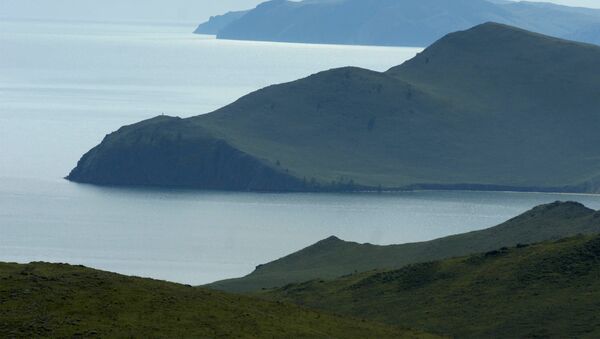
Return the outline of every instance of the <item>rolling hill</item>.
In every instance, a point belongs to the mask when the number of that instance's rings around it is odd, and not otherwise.
[[[356,272],[362,272],[378,269],[393,269],[403,267],[407,265],[490,251],[500,248],[563,238],[580,234],[600,234],[600,213],[574,202],[556,202],[551,204],[539,206],[498,226],[478,231],[455,235],[424,242],[384,246],[346,242],[335,237],[331,237],[290,255],[266,264],[258,266],[255,271],[245,277],[220,281],[213,283],[207,286],[216,289],[235,292],[252,292],[267,288],[280,287],[290,283],[296,283],[316,279],[328,280]]]
[[[465,31],[449,34],[406,63],[382,73],[351,67],[329,70],[293,82],[266,87],[212,113],[185,119],[162,116],[125,127],[107,136],[102,143],[84,155],[67,178],[72,181],[105,185],[167,186],[206,189],[268,191],[383,190],[426,188],[578,192],[600,192],[600,135],[597,131],[600,124],[600,47],[557,39],[494,23],[487,23]]]
[[[554,36],[577,39],[584,42],[597,43],[599,37],[586,33],[600,24],[600,10],[579,8],[555,5],[547,3],[475,0],[320,0],[291,1],[275,0],[264,2],[251,11],[233,12],[212,18],[198,27],[195,32],[203,34],[215,34],[220,39],[252,40],[288,42],[342,44],[395,46],[427,46],[446,34],[490,21],[502,23]]]
[[[435,338],[425,333],[366,321],[357,321],[350,317],[344,318],[279,302],[270,302],[248,297],[223,293],[206,289],[147,279],[129,277],[82,267],[59,264],[34,263],[26,265],[0,263],[0,338],[48,338],[109,337],[163,338],[359,338],[371,337],[392,338]]]
[[[393,271],[375,271],[351,275],[332,281],[314,281],[286,286],[263,294],[268,299],[283,301],[292,301],[302,305],[399,325],[409,324],[414,327],[458,338],[597,338],[600,334],[600,319],[597,314],[600,296],[600,237],[596,236],[583,236],[516,248],[504,248],[472,256],[412,265]]]

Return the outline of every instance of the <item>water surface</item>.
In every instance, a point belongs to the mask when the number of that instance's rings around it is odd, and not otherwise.
[[[2,20],[0,29],[0,261],[28,262],[35,260],[80,264],[122,273],[196,284],[247,274],[257,265],[277,258],[331,235],[354,241],[386,244],[418,241],[492,226],[536,205],[557,200],[577,200],[600,209],[600,196],[521,193],[451,192],[418,192],[371,194],[266,194],[205,192],[172,190],[104,188],[70,183],[62,180],[83,153],[98,143],[105,135],[121,126],[164,113],[186,117],[209,112],[261,87],[300,78],[325,69],[350,65],[383,71],[415,55],[420,49],[402,48],[336,46],[221,41],[188,33],[194,28],[183,26],[70,23]]]

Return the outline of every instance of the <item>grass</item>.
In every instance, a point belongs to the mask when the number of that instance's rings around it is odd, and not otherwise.
[[[503,189],[549,191],[596,192],[600,190],[600,136],[596,128],[600,123],[597,109],[600,105],[600,47],[561,40],[502,25],[490,23],[446,36],[406,63],[383,73],[350,67],[325,71],[297,81],[268,87],[250,94],[212,113],[186,119],[160,118],[130,126],[110,135],[98,146],[85,155],[69,176],[70,180],[100,184],[173,186],[208,189],[283,191],[437,188],[458,189]]]
[[[291,285],[264,293],[264,297],[271,300],[290,301],[302,305],[399,325],[409,325],[424,330],[461,338],[597,338],[600,334],[600,318],[597,311],[600,301],[600,236],[578,236],[557,241],[497,250],[471,256],[412,265],[394,271],[374,271],[351,275],[331,281],[313,281]]]
[[[347,317],[343,318],[281,302],[274,302],[160,281],[124,276],[83,267],[60,264],[32,263],[27,265],[0,263],[0,337],[9,338],[114,337],[161,338],[393,338],[435,338],[424,333]]]
[[[424,262],[489,251],[503,247],[558,239],[579,234],[593,234],[600,233],[600,213],[574,202],[557,202],[539,206],[497,226],[483,230],[460,234],[424,242],[384,246],[346,242],[335,237],[331,237],[290,255],[258,267],[254,272],[242,278],[219,281],[209,285],[212,288],[228,291],[241,292],[257,291],[265,288],[280,287],[290,283],[301,282],[314,279],[333,279],[350,273],[367,271],[375,269],[393,269],[416,263]]]

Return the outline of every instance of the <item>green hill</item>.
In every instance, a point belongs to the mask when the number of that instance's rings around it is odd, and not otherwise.
[[[444,37],[413,59],[384,73],[349,67],[322,72],[294,82],[269,87],[250,94],[212,113],[186,119],[159,117],[123,128],[107,136],[102,143],[84,155],[68,177],[72,181],[108,185],[145,185],[234,190],[287,191],[438,188],[449,189],[486,189],[588,192],[600,192],[600,133],[596,132],[600,124],[600,47],[557,39],[498,24],[490,23]]]
[[[580,236],[553,242],[548,242],[531,246],[497,250],[473,256],[412,265],[396,271],[371,272],[347,276],[330,282],[314,281],[285,287],[266,294],[269,299],[292,301],[302,305],[385,322],[396,325],[410,325],[417,328],[460,338],[598,338],[600,334],[600,318],[597,313],[600,302],[600,236]]]
[[[315,279],[332,279],[355,272],[361,272],[377,269],[393,269],[412,264],[490,251],[506,246],[513,246],[563,238],[580,234],[593,234],[600,233],[600,213],[574,202],[556,203],[539,206],[523,214],[497,226],[488,229],[450,236],[430,241],[397,245],[381,246],[343,241],[335,237],[328,238],[302,250],[264,265],[258,266],[256,270],[245,277],[220,281],[210,284],[209,287],[226,291],[247,292]]]
[[[434,338],[418,331],[402,330],[392,326],[340,317],[279,302],[271,302],[243,296],[231,295],[215,291],[159,281],[124,276],[77,266],[39,263],[24,265],[0,263],[0,338],[38,338],[42,337],[63,338],[94,337],[179,338],[296,338],[391,338],[395,337],[418,338]]]

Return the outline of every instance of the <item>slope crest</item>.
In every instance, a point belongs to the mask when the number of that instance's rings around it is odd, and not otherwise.
[[[386,269],[397,268],[412,264],[495,250],[502,247],[513,246],[563,238],[580,234],[600,234],[600,219],[597,212],[575,202],[556,202],[536,207],[499,225],[483,230],[454,235],[425,242],[383,246],[342,241],[336,238],[328,238],[304,249],[259,267],[246,277],[215,282],[210,287],[228,291],[247,292],[315,279],[331,279],[355,272],[363,272],[375,269]]]

